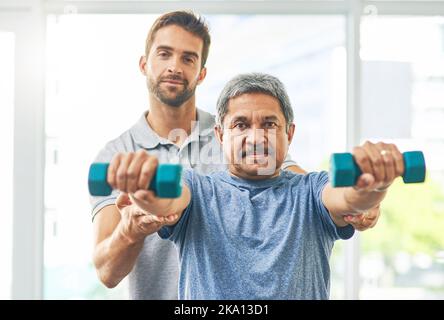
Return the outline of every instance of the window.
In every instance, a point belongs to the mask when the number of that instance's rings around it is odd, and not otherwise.
[[[417,185],[405,185],[400,181],[396,181],[383,203],[381,217],[377,227],[370,231],[362,234],[361,273],[361,299],[444,299],[444,164],[442,160],[444,156],[444,131],[442,127],[444,120],[444,17],[370,17],[363,20],[361,27],[362,38],[361,55],[363,62],[363,99],[362,137],[366,139],[391,141],[398,144],[402,152],[412,150],[422,150],[425,154],[427,169],[426,183]]]
[[[2,206],[2,210],[0,210],[0,220],[2,229],[0,233],[0,253],[2,257],[2,262],[0,265],[0,299],[11,299],[12,259],[12,254],[13,206],[13,135],[14,113],[14,103],[13,99],[14,93],[14,54],[15,40],[14,33],[0,31],[0,71],[0,93],[1,91],[0,100],[1,111],[0,120],[0,132],[2,155],[0,158],[0,166],[2,169],[2,182],[0,185],[0,190]]]
[[[132,125],[148,107],[147,94],[144,78],[138,71],[138,59],[143,54],[146,34],[157,15],[85,15],[48,16],[46,117],[47,153],[45,188],[45,269],[44,290],[45,298],[124,298],[124,286],[109,291],[99,283],[91,262],[92,228],[86,183],[88,167],[100,148]],[[326,169],[330,152],[345,150],[345,73],[345,20],[344,16],[248,15],[205,15],[210,25],[212,42],[208,63],[207,78],[197,91],[197,106],[214,114],[217,97],[225,83],[238,73],[256,71],[270,73],[280,78],[286,86],[295,111],[296,134],[289,153],[306,170]],[[340,279],[334,278],[332,287],[341,287]],[[341,297],[341,290],[332,290],[333,297]],[[336,255],[332,261],[341,261]]]

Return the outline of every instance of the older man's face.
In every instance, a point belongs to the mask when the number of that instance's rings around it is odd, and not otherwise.
[[[278,100],[271,96],[260,93],[248,93],[229,100],[228,112],[223,121],[223,128],[216,128],[216,134],[223,147],[224,154],[229,162],[229,171],[237,176],[249,179],[263,179],[278,175],[280,167],[285,158],[294,133],[294,125],[292,124],[287,133],[286,128],[286,121]]]

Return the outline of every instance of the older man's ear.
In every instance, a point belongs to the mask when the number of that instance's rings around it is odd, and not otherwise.
[[[288,145],[292,144],[291,143],[294,135],[295,129],[295,124],[293,123],[292,122],[289,126],[288,131],[287,129]]]
[[[215,125],[214,129],[215,133],[215,135],[220,144],[224,143],[223,142],[223,128],[219,125]]]

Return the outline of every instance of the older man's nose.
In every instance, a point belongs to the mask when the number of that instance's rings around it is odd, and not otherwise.
[[[247,138],[247,142],[251,144],[263,144],[266,142],[265,131],[264,129],[257,129],[253,128],[249,130]]]

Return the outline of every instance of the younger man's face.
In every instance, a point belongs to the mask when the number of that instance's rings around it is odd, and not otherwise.
[[[237,176],[248,179],[264,179],[278,175],[281,166],[285,158],[294,133],[294,125],[291,124],[287,133],[286,126],[286,121],[278,100],[271,96],[261,93],[249,93],[230,99],[228,106],[228,111],[223,122],[223,128],[216,127],[216,135],[221,143],[223,148],[224,155],[229,162],[229,169],[231,173]]]
[[[160,102],[173,107],[179,107],[194,95],[196,86],[202,82],[206,74],[206,69],[201,67],[202,58],[203,40],[191,33],[176,25],[169,25],[158,30],[155,35],[152,45],[146,57],[142,57],[140,63],[141,70],[147,77],[147,85],[150,93],[154,95]]]

